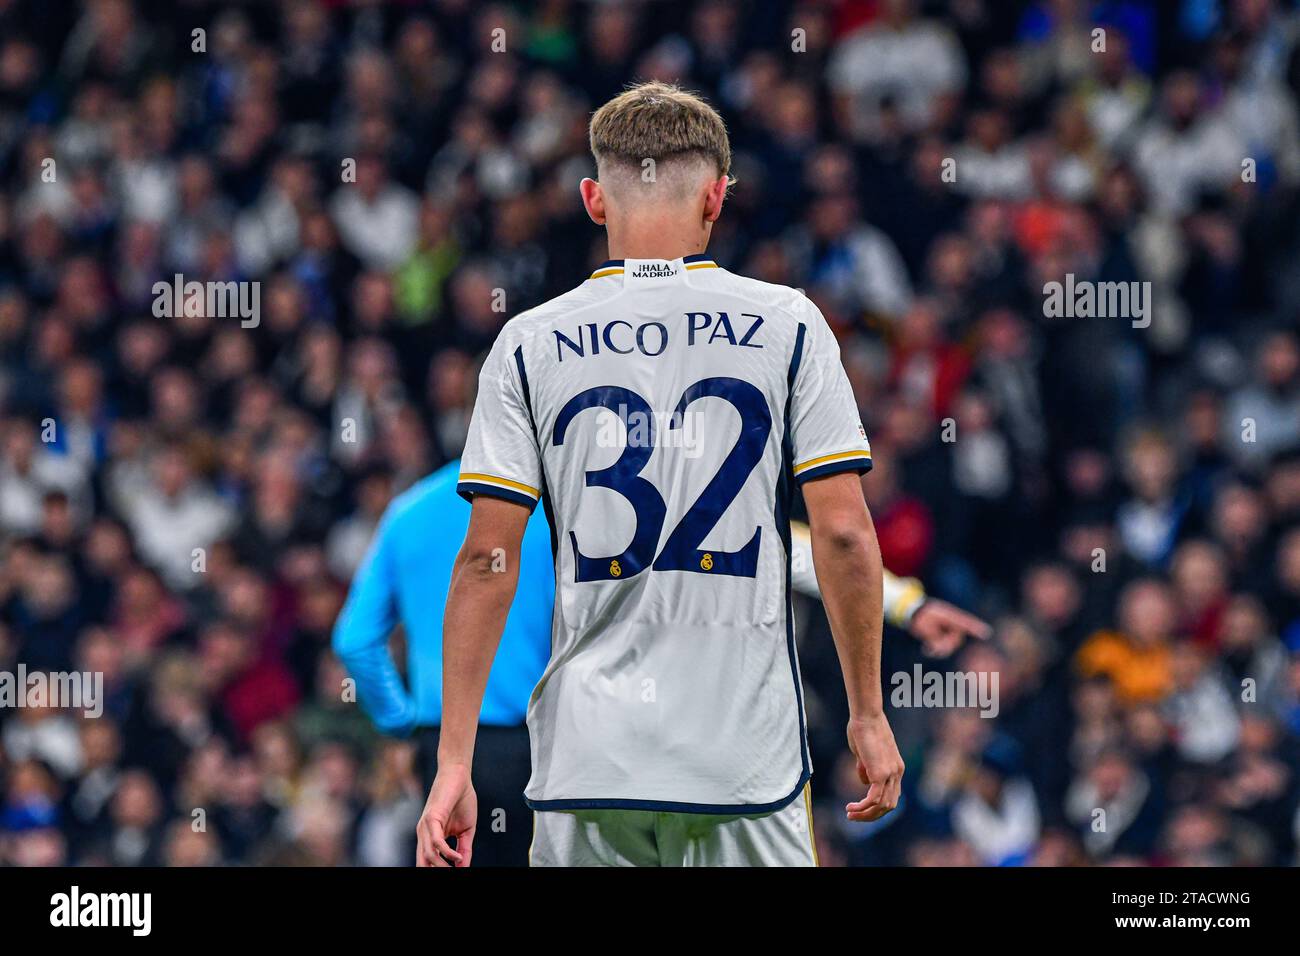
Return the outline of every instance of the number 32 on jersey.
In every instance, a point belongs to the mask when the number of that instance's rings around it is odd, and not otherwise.
[[[659,490],[641,474],[655,448],[654,417],[644,397],[622,386],[597,386],[578,393],[563,406],[554,424],[552,445],[563,446],[569,423],[584,410],[601,407],[620,416],[626,428],[634,415],[649,425],[646,440],[628,444],[613,465],[585,473],[586,486],[610,489],[628,501],[635,513],[635,528],[629,545],[621,554],[595,558],[583,553],[573,531],[568,532],[576,563],[576,582],[621,579],[638,574],[647,569],[755,577],[762,529],[756,526],[749,542],[737,551],[704,551],[699,546],[735,498],[763,454],[772,425],[771,411],[761,391],[750,383],[731,377],[712,377],[696,382],[683,392],[670,419],[670,429],[679,426],[689,405],[708,396],[725,400],[737,410],[743,424],[738,438],[711,481],[682,517],[656,556],[655,552],[666,517],[666,504]]]

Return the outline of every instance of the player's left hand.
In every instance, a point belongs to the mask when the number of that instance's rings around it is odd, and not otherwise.
[[[468,867],[471,861],[473,840],[477,822],[477,800],[468,768],[461,765],[453,765],[445,767],[439,767],[424,810],[417,825],[417,867]],[[447,841],[452,837],[457,841],[454,850]]]
[[[869,787],[864,799],[846,804],[846,815],[849,820],[866,822],[876,820],[890,812],[896,807],[901,793],[901,780],[905,767],[884,712],[872,716],[851,718],[847,729],[849,746],[857,760],[858,775],[862,783]]]
[[[979,618],[945,601],[928,598],[915,612],[908,626],[909,632],[920,641],[926,654],[932,657],[947,657],[961,646],[967,635],[985,641],[991,634],[991,626]]]

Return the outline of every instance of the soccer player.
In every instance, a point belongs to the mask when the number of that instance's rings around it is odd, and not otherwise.
[[[381,733],[400,738],[412,737],[417,744],[419,769],[427,792],[434,778],[441,716],[442,646],[441,613],[450,583],[451,568],[467,529],[470,506],[456,495],[460,461],[454,461],[413,486],[390,503],[353,582],[333,635],[333,648],[358,684],[359,702]],[[489,829],[478,840],[475,865],[500,866],[525,865],[533,827],[522,795],[530,774],[530,750],[524,719],[530,695],[549,657],[552,619],[553,560],[545,517],[535,510],[523,539],[520,581],[483,699],[474,783]],[[988,626],[942,601],[927,597],[918,580],[898,578],[884,572],[885,618],[912,633],[930,653],[947,654],[969,633]],[[821,598],[811,560],[811,539],[806,525],[792,523],[792,587],[810,597]],[[398,624],[405,626],[408,680],[405,684],[389,651],[389,638]]]
[[[417,830],[419,865],[466,866],[472,861],[478,806],[470,776],[480,701],[517,579],[520,541],[533,507],[544,502],[555,548],[556,595],[551,658],[528,706],[533,772],[525,796],[535,812],[534,865],[816,865],[807,789],[811,771],[790,603],[790,502],[798,485],[808,510],[813,562],[842,667],[850,714],[847,735],[866,794],[845,807],[850,820],[875,820],[896,807],[904,767],[884,712],[879,668],[882,615],[880,554],[858,476],[871,466],[870,450],[833,335],[816,307],[798,291],[734,275],[703,254],[729,187],[730,149],[722,118],[704,102],[671,86],[651,82],[627,91],[597,110],[589,132],[600,181],[584,179],[580,191],[589,216],[607,230],[611,258],[577,288],[507,323],[484,365],[458,487],[472,502],[470,524],[453,573],[444,620],[444,694],[437,774]]]

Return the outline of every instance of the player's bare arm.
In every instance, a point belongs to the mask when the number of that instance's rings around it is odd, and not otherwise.
[[[439,743],[437,774],[417,829],[417,865],[424,867],[470,866],[477,815],[477,802],[470,775],[479,714],[491,666],[517,586],[520,547],[530,511],[511,501],[482,496],[474,498],[467,537],[455,563],[444,619],[443,721]]]
[[[842,669],[850,713],[848,741],[858,763],[859,777],[869,790],[863,799],[846,805],[848,819],[866,821],[878,819],[897,807],[904,765],[883,710],[880,658],[883,623],[882,566],[876,534],[856,474],[839,473],[806,482],[803,491],[810,518],[813,561]]]

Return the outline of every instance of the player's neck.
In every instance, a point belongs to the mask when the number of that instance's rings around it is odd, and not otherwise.
[[[611,241],[609,245],[609,258],[615,260],[637,259],[642,260],[674,260],[703,252],[706,242],[684,243],[667,242],[661,239],[639,243],[616,244]]]
[[[648,259],[671,260],[702,253],[708,245],[709,232],[699,228],[661,221],[642,222],[634,229],[609,228],[608,233],[609,258],[614,259]]]

